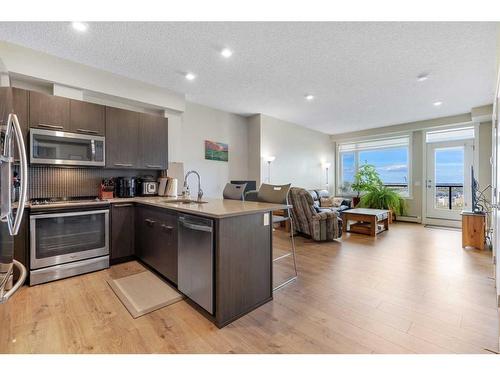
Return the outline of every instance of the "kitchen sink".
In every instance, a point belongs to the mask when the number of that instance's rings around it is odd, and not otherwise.
[[[177,199],[167,200],[167,199],[162,201],[165,203],[171,203],[190,204],[200,204],[207,203],[207,201],[200,201],[189,199]]]

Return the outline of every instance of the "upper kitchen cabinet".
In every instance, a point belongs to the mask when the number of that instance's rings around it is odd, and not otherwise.
[[[67,131],[71,131],[70,126],[70,99],[51,95],[44,94],[37,92],[31,91],[29,95],[29,109],[30,127],[42,128],[52,130]]]
[[[105,107],[97,104],[76,100],[70,100],[70,131],[75,133],[105,136]]]
[[[139,153],[139,127],[140,117],[139,113],[118,108],[106,107],[106,168],[124,168],[139,169],[140,160]]]
[[[168,159],[168,120],[163,117],[142,113],[140,115],[140,150],[141,164],[140,168],[160,170],[167,169]]]
[[[28,154],[27,142],[28,144],[28,134],[29,100],[29,92],[25,90],[17,88],[13,88],[13,100],[14,110],[18,118],[22,133],[26,151]],[[14,158],[16,161],[19,160],[19,154],[17,144],[14,149]]]

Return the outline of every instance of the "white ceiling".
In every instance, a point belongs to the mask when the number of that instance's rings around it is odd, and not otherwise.
[[[184,93],[190,101],[244,115],[262,113],[328,133],[339,133],[469,112],[472,107],[491,103],[494,96],[497,23],[291,23],[198,23],[91,23],[87,33],[78,33],[67,23],[11,23],[1,22],[0,39]],[[225,45],[235,51],[231,59],[225,59],[218,53]],[[182,75],[189,70],[198,77],[189,83]],[[429,73],[429,80],[417,82],[416,77],[422,72]],[[311,103],[303,99],[308,92],[316,97]],[[432,106],[434,101],[443,101],[441,108]]]

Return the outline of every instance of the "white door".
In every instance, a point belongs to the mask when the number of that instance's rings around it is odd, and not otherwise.
[[[493,135],[492,144],[492,203],[493,207],[492,212],[492,227],[493,231],[492,235],[493,253],[495,261],[495,271],[496,285],[497,303],[500,308],[500,258],[499,260],[500,247],[500,174],[498,169],[500,165],[500,139],[499,122],[500,88],[497,86],[493,116],[492,137]]]
[[[459,141],[451,141],[431,143],[427,143],[427,153],[426,206],[426,218],[450,220],[461,220],[460,214],[462,210],[471,210],[471,168],[473,161],[473,140],[461,140]]]

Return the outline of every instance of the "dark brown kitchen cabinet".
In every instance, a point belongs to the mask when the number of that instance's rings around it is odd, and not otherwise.
[[[140,116],[140,148],[141,168],[158,170],[167,169],[168,159],[168,119],[163,117],[149,114],[141,113]]]
[[[135,253],[135,216],[133,203],[118,203],[111,206],[111,241],[110,258],[112,262],[122,259],[131,258]]]
[[[70,131],[70,99],[41,93],[32,91],[29,92],[29,121],[30,127],[42,128],[51,130]]]
[[[105,106],[77,100],[70,100],[70,131],[75,133],[105,136]]]
[[[139,169],[139,113],[118,108],[106,107],[106,167],[111,168],[122,168]]]
[[[158,209],[142,206],[137,206],[136,211],[136,254],[140,260],[177,285],[177,217],[176,213],[162,209]]]
[[[28,127],[29,105],[29,92],[25,90],[17,88],[13,88],[14,110],[17,115],[18,119],[21,129],[25,145],[25,149],[28,157],[29,157],[28,148],[28,133],[29,125]],[[19,154],[17,144],[14,148],[14,158],[17,162],[19,159]]]

